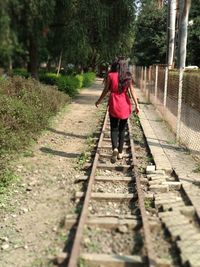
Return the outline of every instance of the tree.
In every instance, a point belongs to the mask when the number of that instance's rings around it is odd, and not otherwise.
[[[8,0],[0,2],[0,37],[1,41],[0,46],[0,63],[4,68],[8,69],[12,69],[12,57],[14,53],[14,52],[18,45],[16,36],[10,25],[11,21],[9,14],[9,7],[8,9],[9,1]]]
[[[167,12],[166,7],[158,8],[157,1],[150,0],[142,1],[139,13],[136,21],[136,25],[135,42],[133,48],[133,56],[134,60],[137,65],[142,65],[163,64],[166,62],[166,32]]]
[[[0,59],[9,54],[13,61],[15,66],[26,66],[33,77],[37,77],[38,68],[41,61],[58,63],[60,58],[63,64],[72,63],[85,69],[89,67],[95,68],[99,61],[109,61],[117,55],[129,55],[134,39],[134,20],[135,16],[134,1],[130,0],[118,0],[114,1],[106,0],[24,0],[6,0],[0,4],[2,8],[0,12],[3,12],[0,21],[0,34],[6,41],[3,47],[0,44],[0,49],[6,48]],[[12,49],[9,50],[9,41]],[[5,36],[10,36],[6,40]]]
[[[38,57],[39,57],[38,53],[40,45],[45,37],[44,35],[44,31],[49,25],[53,17],[55,2],[55,0],[24,0],[23,2],[19,0],[10,0],[10,8],[12,16],[11,15],[12,20],[12,24],[18,34],[19,42],[22,42],[24,46],[24,49],[27,49],[29,58],[28,61],[28,69],[33,77],[37,78],[38,66],[39,62],[38,61]]]
[[[196,65],[200,67],[200,22],[200,9],[199,0],[192,0],[192,2],[189,17],[188,33],[187,58],[186,57],[187,64],[192,65]]]
[[[60,46],[59,51],[63,50],[63,60],[76,65],[80,65],[84,68],[91,67],[94,69],[98,62],[103,61],[111,60],[118,54],[129,54],[133,43],[133,27],[135,11],[133,1],[128,0],[124,1],[120,0],[115,1],[103,0],[105,1],[94,0],[76,1],[72,0],[70,1],[58,1],[56,7],[60,12],[56,11],[53,25],[57,26],[56,30],[53,35],[53,42],[55,42],[57,31],[62,33],[61,37],[62,41],[62,49]]]

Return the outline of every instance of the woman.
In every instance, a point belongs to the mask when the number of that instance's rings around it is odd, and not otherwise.
[[[132,110],[131,102],[128,95],[128,90],[129,90],[135,104],[135,111],[137,115],[139,113],[139,109],[137,100],[135,92],[133,86],[133,81],[130,72],[127,72],[124,80],[120,82],[118,71],[118,63],[113,63],[110,72],[108,73],[107,82],[103,91],[101,95],[95,104],[97,108],[101,102],[108,92],[110,92],[109,101],[108,101],[110,121],[111,127],[111,138],[113,153],[112,152],[111,163],[115,163],[117,159],[122,159],[123,155],[122,153],[123,149],[124,139],[125,133],[125,129],[127,122],[127,120],[131,114]]]

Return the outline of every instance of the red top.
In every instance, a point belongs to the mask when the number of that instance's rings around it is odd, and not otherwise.
[[[127,94],[128,87],[128,83],[123,86],[122,91],[123,92],[119,92],[118,85],[118,73],[116,72],[112,72],[108,74],[108,77],[110,81],[110,91],[109,104],[108,102],[109,108],[109,114],[113,117],[120,119],[127,119],[130,115],[132,111],[132,108],[130,100]]]

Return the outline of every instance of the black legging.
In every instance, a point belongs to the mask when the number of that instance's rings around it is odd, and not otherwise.
[[[127,119],[121,119],[115,118],[110,115],[111,134],[112,149],[118,148],[119,153],[122,153],[124,141],[125,132],[125,128],[127,123]]]

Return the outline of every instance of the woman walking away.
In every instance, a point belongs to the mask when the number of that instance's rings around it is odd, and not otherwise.
[[[117,159],[123,159],[123,152],[122,154],[123,149],[125,132],[125,128],[127,124],[127,121],[132,111],[131,101],[127,93],[128,93],[128,89],[132,97],[135,104],[135,111],[137,115],[139,112],[139,108],[135,92],[133,86],[133,82],[132,77],[130,72],[126,72],[125,78],[121,81],[120,80],[118,72],[118,63],[113,63],[109,72],[107,82],[103,91],[101,95],[95,104],[97,108],[101,102],[108,92],[110,92],[109,100],[108,102],[111,130],[111,138],[113,153],[112,151],[111,163],[115,163]]]

